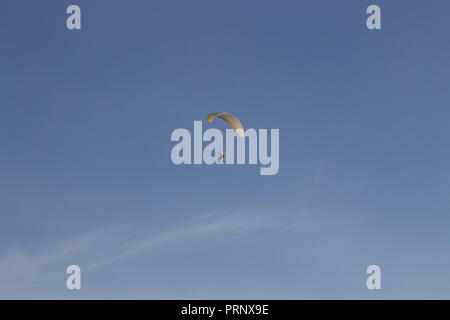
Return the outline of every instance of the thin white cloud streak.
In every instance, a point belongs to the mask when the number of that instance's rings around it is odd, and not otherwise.
[[[75,237],[68,238],[57,245],[42,244],[43,248],[37,251],[27,248],[11,248],[5,252],[0,257],[0,296],[7,299],[13,287],[15,296],[20,296],[19,289],[28,292],[39,292],[38,288],[27,288],[29,283],[34,284],[35,287],[60,277],[65,271],[60,268],[69,264],[79,264],[83,270],[93,270],[124,261],[134,256],[147,255],[160,251],[187,250],[186,246],[212,245],[216,241],[226,241],[231,237],[239,236],[252,232],[277,227],[268,218],[244,213],[235,214],[209,214],[201,216],[182,222],[176,226],[148,235],[150,231],[141,227],[111,226],[99,228]],[[39,247],[38,243],[32,247]]]
[[[266,219],[262,218],[238,215],[234,215],[210,218],[211,217],[200,217],[198,223],[189,222],[185,225],[137,240],[124,243],[117,247],[111,253],[89,267],[94,269],[106,265],[120,261],[134,255],[145,252],[149,252],[153,249],[185,244],[225,236],[242,234],[248,232],[276,227]]]

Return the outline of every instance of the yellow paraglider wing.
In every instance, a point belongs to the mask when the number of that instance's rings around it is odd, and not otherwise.
[[[213,122],[214,118],[219,117],[221,118],[229,124],[237,133],[241,138],[244,137],[244,130],[242,125],[238,118],[233,115],[229,113],[222,112],[220,113],[212,113],[207,116],[208,123],[209,122]]]

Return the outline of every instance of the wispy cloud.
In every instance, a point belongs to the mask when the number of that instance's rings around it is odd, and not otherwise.
[[[22,247],[10,248],[0,256],[0,284],[0,296],[8,298],[8,292],[4,292],[1,288],[9,290],[13,287],[23,290],[32,279],[39,279],[43,281],[54,276],[55,268],[68,263],[81,264],[84,270],[94,270],[123,261],[133,256],[146,255],[167,250],[185,250],[189,247],[207,244],[211,245],[216,242],[226,241],[234,236],[239,236],[252,232],[277,227],[269,218],[245,213],[220,214],[214,213],[195,217],[186,221],[181,222],[175,226],[163,228],[155,232],[140,226],[110,226],[98,228],[77,236],[68,237],[57,244],[52,245],[44,244],[38,251]],[[58,269],[57,275],[64,272]]]
[[[198,242],[209,239],[217,239],[226,235],[228,238],[231,234],[238,235],[247,232],[276,227],[266,219],[252,216],[233,214],[222,216],[202,216],[184,223],[174,228],[158,233],[125,242],[112,249],[109,253],[89,267],[96,268],[122,260],[128,257],[142,253],[148,253],[155,249],[167,247],[173,248],[175,246]]]

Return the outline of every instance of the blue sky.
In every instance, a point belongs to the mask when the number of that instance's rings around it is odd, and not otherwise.
[[[0,7],[0,298],[144,298],[193,299],[220,298],[311,299],[450,298],[450,171],[450,93],[447,85],[450,74],[449,5],[447,1],[120,1],[6,1]],[[280,172],[274,176],[259,176],[259,166],[176,166],[170,161],[171,132],[178,127],[193,130],[193,120],[205,120],[208,112],[228,111],[238,116],[246,128],[280,128]],[[82,291],[69,291],[65,287],[67,265],[78,264],[82,270]],[[66,9],[72,3],[82,7],[82,31],[66,30]],[[382,9],[382,30],[371,31],[366,28],[366,7],[377,3]],[[367,290],[365,268],[374,263],[382,269],[382,290]],[[203,127],[227,128],[217,120]]]

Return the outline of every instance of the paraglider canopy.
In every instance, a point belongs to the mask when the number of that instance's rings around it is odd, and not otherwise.
[[[238,118],[233,115],[229,113],[223,112],[219,112],[221,113],[212,113],[207,116],[208,123],[213,121],[215,117],[217,117],[221,118],[229,124],[230,124],[232,128],[236,131],[238,135],[242,138],[244,137],[244,130],[242,125]]]

